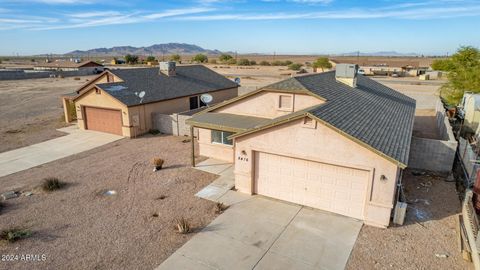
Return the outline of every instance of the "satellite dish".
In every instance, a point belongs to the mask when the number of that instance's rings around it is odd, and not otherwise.
[[[239,77],[236,77],[234,80],[235,83],[240,84],[241,81]]]
[[[200,96],[200,100],[204,103],[207,104],[207,105],[213,101],[213,99],[212,95],[208,94],[203,94]]]
[[[145,91],[141,91],[138,95],[139,98],[143,98],[145,95]]]

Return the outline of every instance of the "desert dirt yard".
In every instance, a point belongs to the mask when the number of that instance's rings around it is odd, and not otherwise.
[[[74,77],[64,78],[51,78],[22,80],[0,81],[0,152],[6,151],[33,144],[61,136],[66,134],[55,129],[65,126],[63,119],[63,110],[60,96],[73,92],[87,81],[95,77],[93,76],[85,76],[76,81]]]
[[[367,226],[362,228],[347,265],[346,269],[457,269],[473,269],[472,264],[463,260],[457,245],[456,230],[457,215],[461,212],[461,202],[456,192],[455,183],[446,181],[447,177],[429,172],[418,172],[407,169],[404,173],[403,180],[405,187],[405,196],[408,204],[406,220],[404,226],[393,226],[387,229],[383,229]],[[422,175],[413,175],[418,173]]]
[[[185,137],[161,136],[148,135],[137,139],[125,139],[88,151],[21,172],[0,178],[0,192],[14,190],[24,193],[18,197],[4,201],[4,206],[0,214],[0,230],[15,228],[29,229],[32,233],[31,237],[12,243],[0,242],[0,254],[20,255],[25,254],[45,254],[46,258],[44,262],[0,262],[0,269],[153,269],[216,217],[215,203],[193,196],[200,190],[214,180],[218,176],[190,168],[190,143],[185,141]],[[44,177],[57,177],[68,185],[58,191],[46,192],[38,188]],[[175,229],[176,220],[183,217],[190,222],[194,233],[180,234]],[[151,163],[153,157],[165,158],[164,168],[154,173]],[[102,194],[108,190],[114,190],[118,194],[108,196]],[[26,196],[25,192],[33,192],[32,196]]]

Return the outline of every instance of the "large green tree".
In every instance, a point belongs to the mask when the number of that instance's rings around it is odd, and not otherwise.
[[[227,54],[221,54],[219,57],[219,61],[223,63],[227,63],[230,60],[234,58],[231,55]]]
[[[208,62],[208,59],[206,55],[202,54],[199,54],[195,55],[192,59],[192,61],[200,63],[204,63]]]
[[[125,60],[127,64],[137,64],[138,62],[138,56],[134,55],[127,54],[125,57]]]
[[[440,93],[442,98],[450,105],[457,105],[463,96],[464,92],[468,91],[469,92],[480,93],[480,53],[479,49],[469,46],[459,47],[456,53],[440,65],[445,68],[448,73],[447,77],[449,81],[441,87]]]
[[[313,68],[317,69],[318,68],[322,69],[322,73],[324,70],[324,69],[328,69],[332,68],[332,64],[330,63],[328,58],[324,57],[318,57],[315,62],[312,64]]]

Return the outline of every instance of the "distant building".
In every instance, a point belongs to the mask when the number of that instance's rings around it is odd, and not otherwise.
[[[394,74],[401,76],[418,76],[426,73],[429,68],[427,63],[423,63],[419,60],[411,60],[399,58],[360,58],[356,60],[349,58],[334,58],[329,61],[334,65],[344,63],[352,63],[358,65],[363,71],[365,75],[373,75],[390,76]]]
[[[78,71],[82,70],[86,73],[96,74],[104,71],[104,66],[93,61],[86,61],[79,63],[72,61],[57,61],[53,62],[47,63],[42,63],[35,66],[33,70],[44,71]]]

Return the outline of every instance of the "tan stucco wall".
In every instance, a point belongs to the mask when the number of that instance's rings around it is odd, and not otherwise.
[[[303,119],[299,119],[285,124],[252,134],[237,138],[235,144],[235,186],[239,191],[251,194],[253,190],[254,168],[253,151],[259,151],[333,164],[367,170],[371,172],[372,177],[369,181],[364,219],[367,224],[383,227],[389,226],[391,210],[393,206],[396,183],[399,172],[397,165],[327,127],[318,122],[315,129],[302,127]],[[241,155],[242,150],[247,153],[247,159]],[[379,180],[382,175],[386,177],[386,181]]]
[[[211,140],[211,130],[199,128],[198,130],[199,134],[198,136],[199,150],[199,154],[202,156],[211,157],[217,159],[223,160],[229,162],[233,162],[233,146],[224,145],[220,144],[212,143]]]
[[[137,106],[129,107],[128,110],[131,118],[134,115],[139,115],[140,121],[140,126],[136,129],[137,135],[147,132],[151,129],[153,125],[152,118],[152,113],[156,113],[167,114],[177,113],[187,111],[190,109],[190,102],[189,100],[190,96],[164,101]],[[216,103],[236,97],[238,94],[238,88],[231,88],[229,89],[212,92],[208,93],[213,96],[213,102]]]
[[[323,101],[313,96],[302,94],[294,94],[266,91],[262,91],[249,97],[237,101],[233,103],[219,108],[213,111],[218,112],[235,114],[271,118],[275,118],[284,115],[323,103]],[[292,110],[288,111],[278,109],[279,95],[291,95],[293,98],[293,106]]]

